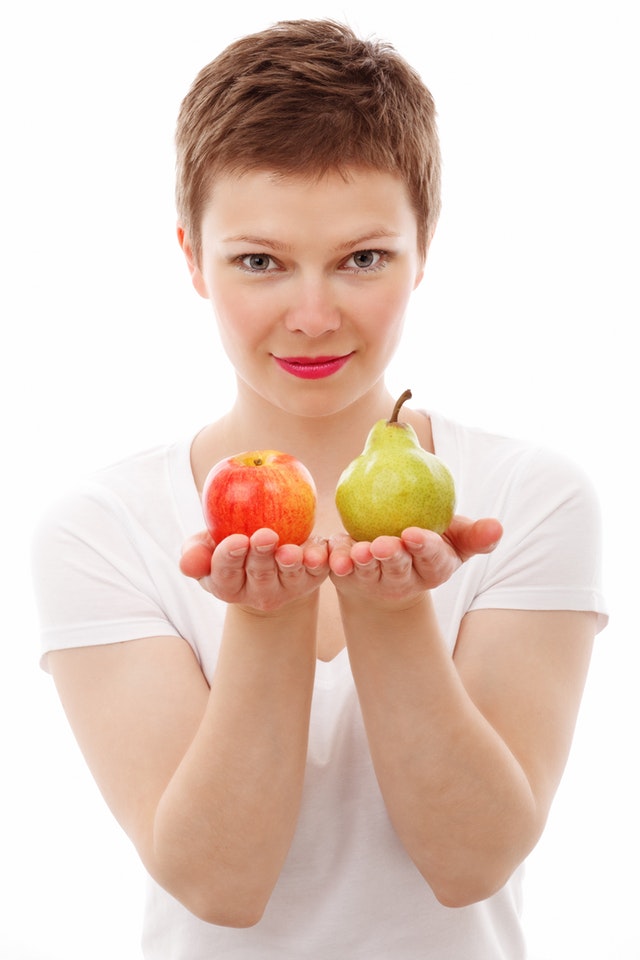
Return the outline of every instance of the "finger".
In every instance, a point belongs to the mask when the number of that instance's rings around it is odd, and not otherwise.
[[[285,544],[277,547],[275,554],[275,558],[278,566],[284,568],[296,566],[302,566],[303,560],[303,551],[301,547],[293,544]]]
[[[430,530],[417,527],[409,527],[402,532],[402,541],[405,548],[412,556],[423,555],[428,557],[432,557],[442,550],[443,542],[443,537]],[[446,544],[447,550],[451,550],[451,545],[447,540]]]
[[[245,560],[249,551],[249,538],[242,534],[233,534],[222,541],[215,550],[211,563],[211,573],[215,578],[227,580],[240,576],[244,579],[244,568]]]
[[[261,528],[250,537],[249,544],[249,552],[246,559],[245,568],[247,577],[256,581],[263,581],[275,575],[276,569],[275,555],[279,539],[276,532],[267,528]]]
[[[329,566],[332,573],[339,577],[345,576],[349,574],[353,571],[354,565],[351,555],[351,550],[354,543],[349,536],[345,534],[339,534],[332,537],[328,540],[328,549],[329,553],[328,558]]]
[[[384,561],[390,560],[404,553],[403,545],[400,538],[392,536],[379,536],[371,543],[371,553],[377,560]]]
[[[267,554],[274,551],[279,541],[278,534],[273,530],[269,528],[260,528],[251,535],[250,540],[250,547],[258,553]]]
[[[378,582],[380,578],[380,564],[372,552],[372,544],[364,541],[354,543],[351,549],[351,559],[358,575],[359,579],[371,582]]]
[[[183,545],[182,552],[179,562],[180,569],[183,574],[194,579],[201,579],[210,573],[212,555],[215,548],[215,543],[207,531],[203,531],[188,538]]]
[[[303,547],[303,562],[308,571],[313,574],[328,570],[328,556],[329,552],[326,538],[314,537],[307,542]]]
[[[371,551],[371,543],[364,541],[360,542],[356,542],[351,546],[350,555],[355,564],[359,566],[366,566],[375,561],[375,559]]]
[[[289,544],[278,547],[274,554],[281,583],[289,586],[302,578],[306,572],[303,563],[303,553],[301,547],[294,545]]]
[[[473,521],[465,517],[455,516],[450,526],[443,536],[453,547],[463,561],[477,554],[485,554],[491,552],[497,545],[502,537],[503,529],[499,521],[494,518],[483,518]]]
[[[232,534],[220,543],[216,550],[216,555],[220,558],[234,562],[234,565],[241,566],[250,546],[249,538],[243,534]]]
[[[210,560],[209,569],[199,579],[202,586],[209,592],[223,600],[228,601],[243,588],[245,581],[244,564],[249,548],[248,536],[237,534],[226,538],[217,546]]]
[[[448,579],[461,564],[463,560],[446,538],[432,531],[413,527],[403,531],[402,538],[405,549],[412,559],[413,566],[423,582],[430,588],[438,585]]]
[[[412,558],[399,537],[383,536],[373,541],[371,548],[372,556],[380,563],[383,576],[389,578],[399,578],[406,577],[412,566]]]

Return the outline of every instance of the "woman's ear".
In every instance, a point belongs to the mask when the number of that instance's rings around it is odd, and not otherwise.
[[[208,291],[190,241],[182,225],[178,222],[177,227],[177,233],[178,241],[185,257],[193,285],[199,295],[206,299],[209,299]]]
[[[419,269],[416,275],[414,286],[414,290],[419,286],[424,276],[427,258],[435,229],[435,225],[427,240],[424,252],[420,256]]]
[[[424,254],[420,256],[418,264],[418,269],[416,273],[415,280],[413,288],[415,290],[421,283],[425,273],[426,265],[427,250]]]

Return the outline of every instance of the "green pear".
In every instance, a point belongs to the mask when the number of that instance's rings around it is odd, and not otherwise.
[[[370,430],[363,452],[350,463],[342,473],[336,489],[335,502],[346,531],[355,541],[371,541],[382,535],[399,536],[407,527],[416,526],[443,533],[451,523],[455,507],[455,491],[453,477],[443,461],[421,447],[417,434],[410,424],[398,421],[398,414],[403,403],[412,396],[408,389],[397,401],[390,419],[378,421]]]

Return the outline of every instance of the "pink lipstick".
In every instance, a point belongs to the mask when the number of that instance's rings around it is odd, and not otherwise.
[[[274,359],[283,370],[297,377],[304,379],[321,379],[332,375],[342,368],[351,357],[352,353],[340,356],[296,357],[280,357],[273,355]]]

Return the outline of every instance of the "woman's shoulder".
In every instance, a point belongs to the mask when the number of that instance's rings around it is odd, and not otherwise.
[[[435,451],[449,467],[454,477],[458,494],[458,506],[461,512],[469,511],[471,515],[505,509],[523,510],[534,506],[544,513],[554,510],[562,504],[579,504],[596,518],[599,514],[599,498],[592,479],[582,465],[553,446],[461,423],[437,413],[430,413]]]
[[[527,471],[533,474],[545,474],[550,472],[556,475],[572,476],[582,482],[588,482],[588,477],[583,467],[562,451],[551,445],[473,425],[466,424],[444,416],[438,412],[430,412],[435,452],[444,460],[461,472],[482,470],[484,474],[494,475],[498,472],[508,474],[514,471]]]
[[[57,493],[41,512],[36,524],[36,538],[53,529],[64,527],[80,530],[98,526],[116,518],[122,522],[134,521],[145,526],[171,522],[172,515],[194,514],[198,520],[199,503],[191,474],[189,454],[190,442],[186,437],[164,444],[160,444],[132,453],[82,476]]]

